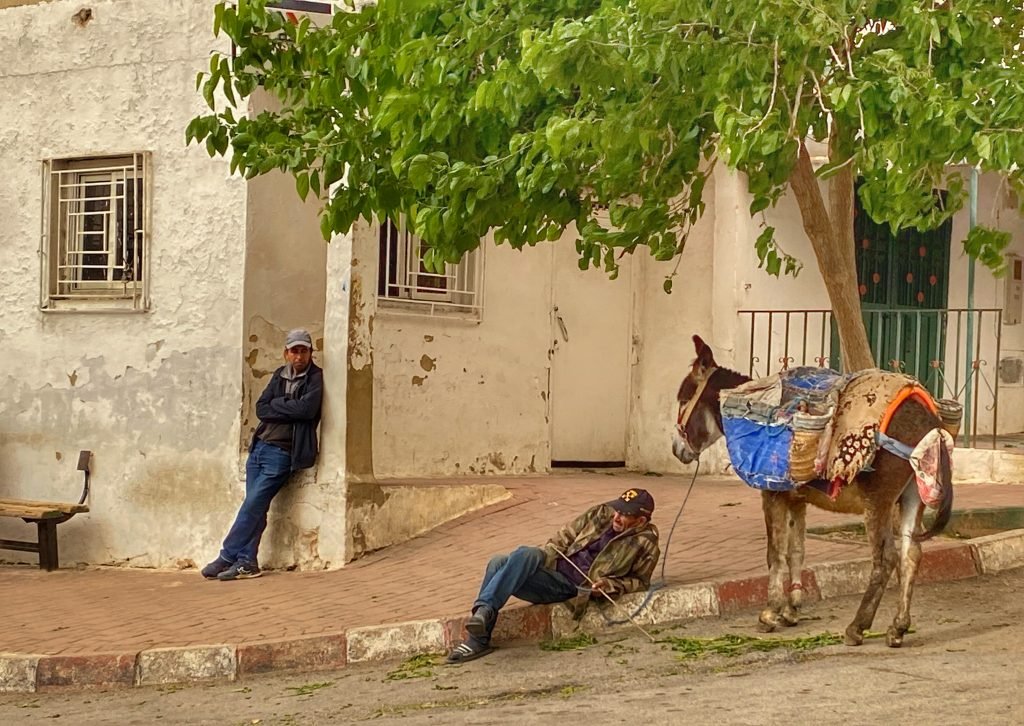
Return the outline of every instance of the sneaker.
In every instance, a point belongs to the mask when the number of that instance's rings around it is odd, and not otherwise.
[[[217,576],[217,580],[226,581],[241,579],[251,579],[260,577],[262,573],[259,567],[255,563],[239,561],[235,563]]]
[[[201,571],[202,576],[207,579],[217,579],[220,574],[228,569],[232,566],[232,563],[218,556],[215,560],[203,567]]]
[[[482,641],[488,641],[496,619],[496,613],[490,606],[481,604],[474,610],[472,614],[467,620],[465,626],[466,631],[472,636]]]

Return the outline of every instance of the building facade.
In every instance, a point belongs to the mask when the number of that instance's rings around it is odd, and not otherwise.
[[[549,473],[554,465],[619,464],[640,472],[684,472],[670,450],[677,387],[693,357],[693,333],[711,343],[721,364],[753,372],[802,335],[795,326],[753,330],[746,311],[827,309],[828,299],[793,200],[787,198],[764,215],[785,250],[807,264],[798,278],[771,278],[758,268],[753,242],[759,232],[741,176],[719,173],[705,191],[707,209],[678,260],[661,263],[641,253],[623,259],[615,281],[599,270],[579,271],[570,233],[557,243],[517,252],[484,239],[480,249],[439,277],[420,266],[418,242],[399,226],[362,223],[325,246],[319,232],[317,201],[299,202],[291,178],[274,173],[248,181],[230,173],[229,163],[184,140],[187,122],[207,109],[194,84],[212,49],[227,50],[212,34],[211,4],[203,0],[99,0],[86,6],[68,1],[0,0],[0,195],[9,210],[0,240],[0,497],[68,501],[82,490],[74,468],[79,449],[93,451],[94,475],[89,511],[59,528],[63,562],[188,568],[213,557],[244,493],[244,459],[255,422],[254,402],[278,364],[286,330],[300,325],[312,331],[326,387],[319,465],[297,477],[275,502],[261,555],[268,567],[331,568],[505,495],[487,476]],[[999,345],[978,335],[979,401],[983,412],[1000,375],[998,430],[1024,431],[1024,389],[1018,364],[1024,357],[1022,326],[1017,322],[997,327]],[[942,272],[945,308],[968,307],[969,262],[959,247],[969,224],[966,210],[950,226]],[[977,219],[1011,231],[1015,253],[1024,248],[1024,224],[995,179],[983,177]],[[973,308],[1004,309],[1009,284],[980,267],[974,273]],[[28,524],[0,520],[0,538],[24,536]],[[701,460],[707,471],[723,471],[727,459],[720,448]],[[934,345],[952,350],[962,343],[950,332]],[[259,93],[250,100],[250,112],[272,107]],[[403,485],[410,479],[436,478],[432,487]],[[866,297],[875,272],[865,255]],[[35,561],[14,553],[0,552],[7,561]],[[661,290],[667,276],[674,276],[674,292]]]

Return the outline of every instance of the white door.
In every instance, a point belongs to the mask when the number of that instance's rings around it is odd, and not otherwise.
[[[602,269],[579,270],[575,245],[565,238],[555,243],[552,304],[552,352],[550,394],[551,426],[551,458],[554,463],[609,463],[625,461],[629,385],[629,357],[631,294],[630,256],[623,256],[618,278],[612,281]]]

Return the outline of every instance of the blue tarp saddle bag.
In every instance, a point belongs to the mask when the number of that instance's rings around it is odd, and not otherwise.
[[[766,378],[752,381],[721,393],[721,411],[727,448],[733,468],[743,481],[757,490],[788,491],[817,478],[822,462],[822,452],[827,451],[830,424],[837,399],[847,377],[827,368],[796,367]]]

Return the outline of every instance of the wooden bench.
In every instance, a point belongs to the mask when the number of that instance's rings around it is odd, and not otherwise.
[[[77,469],[84,473],[84,485],[82,494],[78,503],[68,503],[15,499],[0,499],[0,516],[21,518],[27,523],[34,523],[37,527],[37,538],[35,542],[28,541],[0,539],[0,549],[33,552],[39,553],[39,568],[51,571],[59,567],[57,534],[56,529],[58,524],[68,521],[76,514],[90,511],[86,502],[89,496],[91,451],[80,451]]]

